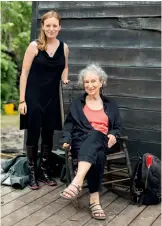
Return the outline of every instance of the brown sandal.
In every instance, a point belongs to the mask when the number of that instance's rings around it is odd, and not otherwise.
[[[64,191],[60,193],[60,196],[65,199],[68,200],[72,200],[76,199],[79,195],[82,189],[81,186],[77,185],[73,183],[71,183]],[[75,187],[75,190],[73,190],[70,188],[68,187],[71,186],[71,185]],[[70,196],[69,198],[66,194],[70,195]]]
[[[102,208],[100,203],[91,203],[93,204],[89,204],[89,207],[91,210],[92,217],[97,220],[105,220],[106,218],[106,216],[103,209]],[[102,216],[99,214],[104,214]]]

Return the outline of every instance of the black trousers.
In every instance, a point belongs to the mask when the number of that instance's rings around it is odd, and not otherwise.
[[[78,150],[76,154],[76,150],[72,151],[72,155],[75,159],[77,153],[78,157],[78,162],[81,161],[85,161],[91,163],[92,165],[87,174],[87,181],[90,194],[91,193],[97,192],[100,190],[102,177],[104,172],[104,167],[106,159],[106,155],[109,151],[108,146],[107,148],[108,140],[108,139],[106,135],[98,131],[94,130],[92,130],[87,136],[85,140],[82,143],[79,150]]]
[[[28,112],[29,116],[28,117],[28,123],[27,136],[26,145],[29,146],[37,146],[39,141],[40,136],[41,134],[42,144],[53,146],[53,139],[54,129],[55,127],[53,118],[55,116],[48,113],[50,112],[44,113],[43,112],[39,106],[33,110]]]

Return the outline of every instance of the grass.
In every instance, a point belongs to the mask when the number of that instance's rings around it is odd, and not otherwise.
[[[1,128],[13,127],[18,128],[19,128],[19,114],[15,114],[17,115],[1,115]]]

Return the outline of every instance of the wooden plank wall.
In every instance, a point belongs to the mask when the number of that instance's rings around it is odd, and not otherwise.
[[[69,74],[70,84],[64,88],[64,94],[65,112],[69,104],[69,98],[72,90],[74,96],[80,91],[77,85],[77,73],[87,64],[93,62],[99,63],[105,70],[109,76],[108,83],[104,90],[105,94],[114,98],[119,105],[124,124],[124,134],[129,136],[129,140],[128,145],[130,154],[135,155],[136,151],[151,152],[160,157],[161,129],[161,75],[160,71],[161,61],[161,40],[160,36],[161,26],[161,1],[155,1],[98,1],[93,2],[69,1],[63,2],[55,1],[43,1],[38,2],[33,2],[33,14],[31,40],[36,38],[40,28],[40,19],[43,14],[50,10],[55,10],[60,13],[62,20],[62,29],[58,38],[67,43],[70,49],[69,62]],[[56,146],[59,134],[57,133],[54,138]]]

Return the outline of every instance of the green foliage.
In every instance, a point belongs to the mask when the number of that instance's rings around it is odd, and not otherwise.
[[[18,63],[22,63],[23,56],[27,46],[28,46],[30,39],[31,20],[32,18],[32,10],[31,6],[32,6],[31,2],[23,1],[19,1],[17,2],[13,1],[9,1],[7,2],[3,2],[1,3],[2,11],[2,43],[6,46],[7,46],[9,51],[12,51],[16,53],[16,58],[17,56]]]
[[[1,56],[1,97],[2,101],[4,101],[8,102],[11,100],[18,100],[18,91],[16,86],[17,76],[17,67],[15,63],[16,62],[13,62],[10,56],[3,52],[6,49],[4,45],[1,46],[2,51]]]
[[[1,81],[2,79],[1,88],[1,98],[2,102],[12,100],[18,100],[18,82],[22,63],[25,51],[30,41],[30,34],[32,14],[32,2],[24,1],[2,1],[1,4],[1,16],[2,20],[1,23],[1,36],[2,40],[1,53]]]

